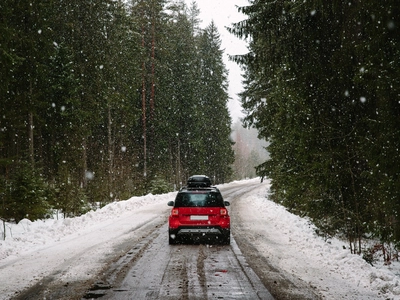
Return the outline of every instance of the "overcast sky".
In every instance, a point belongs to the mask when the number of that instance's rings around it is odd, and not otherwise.
[[[243,116],[237,94],[242,91],[242,80],[240,67],[235,63],[228,60],[228,55],[243,54],[248,52],[244,41],[240,40],[228,32],[225,27],[242,20],[246,17],[237,11],[237,7],[249,5],[248,0],[196,0],[196,1],[201,12],[199,17],[202,21],[201,28],[204,28],[210,24],[213,19],[217,27],[221,36],[222,43],[221,47],[225,50],[224,59],[225,64],[229,72],[229,95],[232,98],[229,103],[229,107],[233,121],[234,122]],[[185,0],[189,6],[192,0]]]

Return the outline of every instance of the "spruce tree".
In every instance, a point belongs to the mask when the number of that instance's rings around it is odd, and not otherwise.
[[[198,99],[201,107],[199,115],[199,119],[201,138],[204,149],[203,153],[204,157],[204,171],[212,177],[215,183],[222,183],[229,179],[232,173],[231,166],[233,163],[233,152],[232,147],[233,143],[230,139],[231,129],[230,131],[231,120],[227,106],[229,98],[227,91],[227,71],[223,61],[223,51],[221,48],[221,43],[220,36],[214,22],[212,22],[202,33],[199,39],[200,75],[199,85],[201,88]]]
[[[397,15],[400,6],[392,0],[381,3],[337,1],[333,3],[314,1],[304,3],[289,1],[253,1],[250,6],[239,9],[249,18],[233,26],[230,31],[243,38],[250,38],[249,54],[232,58],[244,66],[245,72],[245,89],[241,95],[243,106],[247,113],[244,124],[257,127],[261,135],[270,142],[268,149],[272,158],[258,167],[258,174],[270,176],[272,181],[273,198],[298,214],[309,216],[329,233],[340,231],[348,236],[350,249],[355,252],[361,252],[361,239],[366,232],[376,232],[385,241],[392,240],[397,228],[398,203],[392,200],[397,197],[395,178],[399,168],[393,159],[398,156],[395,127],[398,119],[398,102],[394,101],[397,85],[398,38]],[[386,177],[375,180],[380,174]]]

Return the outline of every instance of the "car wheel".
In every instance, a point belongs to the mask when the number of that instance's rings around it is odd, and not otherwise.
[[[174,245],[178,242],[175,241],[177,240],[170,237],[169,238],[169,243],[170,245]]]
[[[225,236],[224,243],[226,245],[230,245],[230,236],[226,237]]]
[[[178,238],[173,234],[169,233],[169,243],[170,245],[174,245],[178,243]]]
[[[230,245],[230,231],[224,234],[222,239],[221,241],[223,245]]]

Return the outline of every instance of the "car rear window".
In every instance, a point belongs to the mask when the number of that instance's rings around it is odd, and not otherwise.
[[[175,202],[175,207],[224,207],[223,199],[220,193],[212,192],[201,193],[189,192],[182,192],[177,195]]]

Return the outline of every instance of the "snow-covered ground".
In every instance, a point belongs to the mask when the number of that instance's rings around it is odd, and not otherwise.
[[[326,240],[315,233],[315,228],[308,220],[292,214],[283,207],[267,199],[269,183],[265,182],[264,186],[253,190],[251,194],[239,201],[239,210],[244,216],[251,215],[251,221],[247,222],[243,220],[244,226],[248,227],[249,238],[259,253],[268,259],[274,267],[283,270],[293,278],[297,278],[313,287],[318,294],[322,295],[324,299],[349,299],[353,300],[400,299],[400,262],[394,262],[389,266],[385,266],[382,261],[377,261],[374,267],[369,264],[360,256],[351,254],[348,248],[348,242],[334,238]]]
[[[170,208],[165,203],[174,199],[175,193],[160,195],[148,195],[110,204],[101,209],[76,218],[30,222],[23,219],[18,225],[6,224],[6,240],[0,240],[0,299],[8,299],[16,292],[37,282],[42,278],[59,270],[63,270],[61,277],[66,281],[87,279],[95,271],[101,269],[101,258],[110,255],[116,243],[133,236],[135,229],[150,220],[165,218]],[[252,220],[246,223],[250,232],[255,233],[254,246],[276,266],[308,283],[327,299],[400,299],[400,263],[394,262],[388,267],[379,262],[374,266],[369,265],[360,256],[350,254],[348,249],[342,249],[348,243],[335,239],[326,241],[315,234],[314,228],[307,220],[291,214],[282,207],[267,199],[269,183],[265,181],[239,202],[244,215],[252,215]],[[259,181],[259,178],[247,181],[240,181],[218,187],[222,188]],[[74,260],[79,256],[79,262]],[[3,227],[0,232],[3,236]]]

